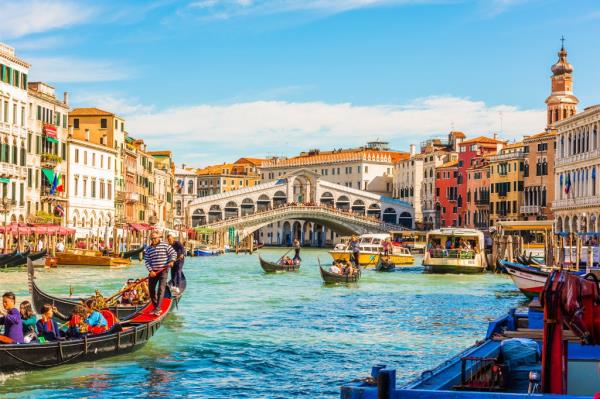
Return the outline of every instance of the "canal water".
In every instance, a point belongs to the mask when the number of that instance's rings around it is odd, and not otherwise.
[[[256,256],[231,254],[210,258],[187,258],[185,268],[189,286],[177,312],[171,316],[147,346],[135,353],[96,362],[63,366],[49,370],[11,375],[0,375],[0,397],[71,398],[187,397],[210,398],[338,398],[341,383],[369,374],[371,364],[382,363],[398,369],[399,384],[407,381],[482,338],[488,321],[523,303],[524,299],[507,277],[489,274],[479,275],[425,275],[419,266],[392,273],[365,272],[359,284],[351,287],[322,285],[317,265],[317,258],[328,263],[329,257],[325,250],[305,250],[302,255],[304,262],[299,273],[264,275]],[[107,296],[119,289],[127,278],[145,275],[144,267],[139,264],[126,269],[64,268],[37,271],[38,283],[44,290],[57,295],[67,295],[71,286],[76,296],[91,293],[97,287]],[[15,291],[18,302],[27,296],[26,271],[0,272],[0,291]],[[284,250],[260,250],[265,258],[276,259]]]

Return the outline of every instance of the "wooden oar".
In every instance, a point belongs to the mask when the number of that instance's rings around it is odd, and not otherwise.
[[[293,247],[291,248],[285,253],[280,257],[276,263],[279,263],[279,260],[280,262],[283,258],[284,257],[293,249]]]
[[[109,298],[105,300],[105,303],[109,303],[116,298],[120,296],[124,293],[128,291],[146,281],[151,277],[148,276],[144,278],[125,287],[115,294]],[[168,269],[168,266],[154,272],[158,274],[163,272]]]

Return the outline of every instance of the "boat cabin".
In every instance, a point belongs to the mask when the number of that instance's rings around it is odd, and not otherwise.
[[[395,245],[398,244],[408,248],[412,253],[424,253],[426,246],[426,242],[427,232],[423,231],[391,231],[390,233],[392,236],[392,241]]]
[[[427,233],[426,243],[429,257],[434,258],[447,258],[470,259],[474,259],[475,255],[484,252],[485,246],[484,236],[481,231],[472,229],[465,229],[444,228],[436,230],[433,230]]]

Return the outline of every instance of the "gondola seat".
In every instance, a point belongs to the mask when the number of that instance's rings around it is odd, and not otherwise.
[[[107,309],[104,309],[99,312],[103,315],[107,322],[107,329],[110,330],[114,325],[119,323],[119,320],[114,313]]]

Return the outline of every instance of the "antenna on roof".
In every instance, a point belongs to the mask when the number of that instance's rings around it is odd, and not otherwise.
[[[565,40],[564,35],[562,35],[560,41],[561,39],[561,50],[564,50],[564,42]]]

